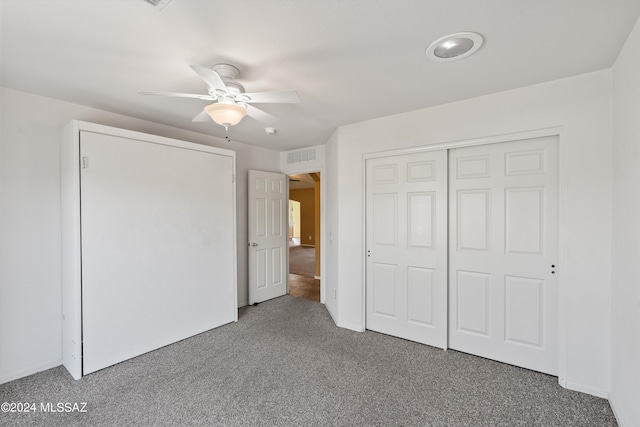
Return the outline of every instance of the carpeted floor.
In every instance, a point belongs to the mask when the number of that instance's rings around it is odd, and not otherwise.
[[[49,426],[128,426],[147,425],[162,426],[393,426],[616,426],[615,419],[606,400],[562,389],[556,378],[454,351],[445,351],[372,332],[359,333],[335,327],[323,304],[286,296],[240,310],[240,321],[224,326],[89,375],[75,382],[62,366],[0,386],[0,402],[34,402],[39,410],[29,413],[0,413],[0,426],[34,425]],[[40,402],[87,403],[85,413],[42,413]]]
[[[309,277],[314,277],[315,273],[315,247],[295,246],[289,246],[289,273],[301,275]]]

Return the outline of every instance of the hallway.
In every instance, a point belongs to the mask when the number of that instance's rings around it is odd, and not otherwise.
[[[295,245],[296,241],[290,242],[289,251],[289,294],[295,297],[299,297],[319,302],[320,300],[320,280],[315,278],[315,247]]]

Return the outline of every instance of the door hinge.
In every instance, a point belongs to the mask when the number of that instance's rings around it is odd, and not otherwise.
[[[235,183],[235,174],[232,174],[232,183]]]
[[[82,167],[84,169],[88,167],[88,158],[83,156],[81,159]]]

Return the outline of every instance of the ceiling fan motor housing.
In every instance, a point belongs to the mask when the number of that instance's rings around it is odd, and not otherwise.
[[[228,64],[217,64],[212,67],[212,70],[218,74],[225,85],[227,89],[228,93],[231,97],[235,97],[240,94],[245,92],[245,88],[238,82],[234,80],[239,74],[239,70],[235,66]],[[210,95],[219,98],[228,94],[220,90],[210,89],[209,92]]]
[[[226,78],[223,77],[222,79],[226,86],[229,93],[233,96],[235,96],[245,92],[244,88],[241,84],[234,80]]]
[[[235,66],[228,64],[216,64],[211,68],[222,78],[235,79],[239,74],[239,70]]]

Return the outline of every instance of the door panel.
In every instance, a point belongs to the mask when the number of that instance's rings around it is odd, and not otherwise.
[[[281,283],[284,281],[283,262],[284,262],[283,249],[282,247],[276,247],[271,249],[272,271],[272,283]]]
[[[446,150],[366,160],[367,244],[367,265],[366,292],[367,296],[366,325],[368,329],[443,348],[447,348],[447,207],[446,203],[447,157]]]
[[[285,208],[288,197],[286,191],[286,176],[282,174],[250,170],[249,175],[249,269],[249,305],[284,295],[287,291],[287,249],[288,245],[286,232],[287,212]]]
[[[433,307],[428,304],[423,304],[422,301],[433,301],[433,277],[434,269],[415,267],[407,267],[407,274],[408,300],[408,320],[409,322],[433,326]]]
[[[510,342],[532,345],[537,347],[541,347],[543,343],[543,338],[542,333],[544,329],[542,308],[544,308],[543,281],[536,279],[521,277],[505,276],[505,303],[506,307],[505,330],[505,340]]]
[[[397,224],[397,194],[375,194],[373,197],[373,203],[374,207],[373,212],[373,226],[374,230],[373,241],[373,245],[387,245],[394,246],[397,242],[396,234]]]
[[[457,286],[456,301],[458,317],[457,320],[457,330],[474,334],[479,334],[487,336],[489,333],[489,318],[488,316],[490,304],[489,297],[489,274],[481,272],[465,271],[457,270]]]
[[[490,234],[490,213],[491,203],[490,190],[484,189],[459,191],[457,195],[458,203],[457,219],[458,239],[458,250],[464,250],[487,251],[489,248],[488,238]]]
[[[408,225],[409,229],[408,232],[409,240],[408,245],[411,247],[433,248],[434,222],[435,192],[423,192],[421,193],[412,193],[408,194]]]
[[[543,233],[544,213],[544,188],[517,188],[517,189],[505,189],[505,233],[506,247],[505,249],[507,254],[525,254],[538,255],[542,254],[544,231]]]
[[[451,348],[550,374],[557,375],[557,279],[553,272],[558,259],[558,191],[557,136],[455,149],[450,151],[449,195],[450,205],[450,237],[456,244],[450,246],[449,262],[450,272],[449,340]]]
[[[396,319],[396,288],[397,266],[388,264],[378,263],[373,263],[373,300],[374,314]]]

